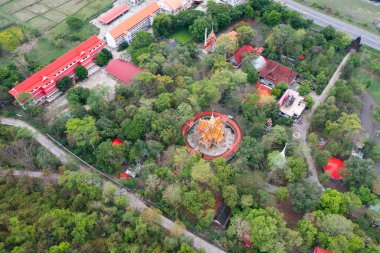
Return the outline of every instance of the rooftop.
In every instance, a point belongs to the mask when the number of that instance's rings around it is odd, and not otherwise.
[[[298,73],[293,71],[289,68],[283,65],[271,60],[267,60],[266,64],[260,69],[260,76],[276,84],[280,82],[284,82],[289,84],[297,77]]]
[[[183,6],[187,1],[188,0],[166,0],[162,1],[163,5],[170,11],[173,11]]]
[[[20,92],[29,92],[38,87],[42,87],[46,83],[48,79],[53,80],[55,74],[62,70],[62,67],[66,66],[75,60],[75,59],[79,60],[85,55],[89,53],[91,49],[104,42],[104,40],[102,40],[95,35],[94,35],[88,39],[66,53],[25,80],[10,90],[9,93],[15,97],[17,97]]]
[[[114,7],[108,11],[102,14],[97,19],[103,23],[108,24],[118,17],[124,13],[129,10],[129,8],[128,6],[124,4],[121,4]]]
[[[146,6],[146,7],[130,17],[120,24],[111,30],[109,31],[110,35],[114,38],[116,38],[122,35],[123,34],[127,34],[130,29],[145,19],[150,16],[153,16],[155,12],[157,12],[160,8],[160,7],[157,2],[152,2],[150,5]]]
[[[133,78],[133,77],[142,72],[143,72],[143,70],[132,64],[128,62],[124,61],[120,59],[112,59],[107,65],[105,68],[106,71],[113,76],[125,83],[129,83]]]
[[[245,45],[241,47],[229,58],[229,61],[238,66],[242,63],[244,55],[247,54],[254,52],[255,52],[259,55],[263,52],[263,48],[256,48],[250,45]],[[232,33],[231,35],[233,35]]]
[[[344,167],[344,162],[340,159],[333,157],[334,158],[330,158],[327,164],[324,168],[325,172],[329,174],[331,178],[338,180],[340,180],[342,179],[342,175],[339,173],[340,169]]]
[[[281,112],[291,117],[295,116],[296,115],[300,116],[303,111],[304,111],[306,107],[306,103],[304,101],[304,97],[300,96],[299,93],[293,90],[289,89],[287,89],[279,101],[280,109]]]

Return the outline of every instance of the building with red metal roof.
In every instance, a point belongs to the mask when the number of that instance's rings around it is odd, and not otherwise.
[[[284,82],[290,85],[294,83],[296,78],[298,75],[298,73],[283,65],[271,60],[267,60],[266,64],[261,68],[259,74],[260,78],[260,82],[272,88],[274,88],[277,83]]]
[[[122,139],[116,138],[112,140],[112,145],[115,146],[120,145],[124,142],[121,140]]]
[[[17,99],[20,93],[25,93],[30,94],[30,98],[36,103],[42,103],[46,101],[50,102],[60,94],[59,90],[56,87],[56,81],[64,76],[73,76],[75,73],[75,68],[80,65],[88,68],[94,65],[94,59],[97,54],[105,45],[105,41],[94,35],[66,53],[25,80],[10,90],[9,91],[10,94]]]
[[[126,42],[130,43],[135,37],[137,32],[146,30],[153,25],[153,17],[157,14],[163,11],[160,7],[157,2],[153,2],[130,17],[108,32],[107,32],[106,36],[107,44],[111,47],[115,48],[119,46],[122,42]]]
[[[330,158],[327,164],[324,168],[325,172],[329,174],[331,178],[335,179],[336,180],[340,180],[344,177],[343,176],[341,172],[341,169],[344,168],[344,162],[341,160],[337,158],[333,157],[334,158]]]
[[[332,251],[326,250],[322,248],[319,247],[315,247],[313,253],[334,253]]]
[[[108,24],[110,23],[124,14],[129,10],[129,8],[128,6],[124,4],[121,4],[116,6],[104,13],[100,15],[97,19],[104,24]]]
[[[141,69],[134,65],[128,62],[124,61],[120,59],[112,59],[107,65],[105,69],[108,73],[121,81],[125,83],[129,83],[133,78],[135,76],[145,70]]]
[[[241,47],[227,60],[229,61],[237,68],[241,65],[244,59],[243,58],[245,55],[250,54],[254,52],[258,55],[259,55],[263,52],[263,48],[262,47],[258,48],[256,48],[250,45],[245,45]]]

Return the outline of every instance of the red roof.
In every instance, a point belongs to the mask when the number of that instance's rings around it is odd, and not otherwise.
[[[129,10],[129,8],[128,6],[124,4],[119,4],[121,5],[118,5],[106,12],[102,14],[97,19],[103,23],[107,24],[111,22],[118,17],[124,13]]]
[[[261,68],[260,73],[260,77],[262,77],[276,84],[280,82],[284,82],[288,84],[289,84],[295,79],[298,74],[298,73],[293,71],[289,68],[283,65],[271,60],[268,60],[266,64]]]
[[[332,157],[334,158],[330,158],[327,165],[324,168],[325,171],[334,179],[338,180],[342,179],[342,175],[339,174],[339,170],[344,167],[344,163],[342,160]]]
[[[262,53],[263,49],[264,48],[258,48],[258,49],[250,45],[245,45],[243,46],[237,50],[235,54],[230,57],[229,60],[231,62],[235,65],[239,66],[242,62],[243,60],[244,54],[250,53],[254,51],[259,55]]]
[[[160,7],[157,2],[153,2],[147,6],[143,9],[136,13],[132,16],[127,19],[111,30],[110,29],[109,33],[112,37],[116,39],[117,38],[123,34],[127,34],[130,29],[134,27],[142,21],[149,17],[154,15],[160,8]]]
[[[108,64],[105,69],[108,73],[120,80],[126,83],[128,83],[132,80],[134,76],[142,72],[143,72],[143,70],[132,64],[128,62],[124,61],[120,59],[112,59]]]
[[[120,179],[123,178],[127,180],[131,179],[131,176],[130,176],[124,172],[120,173],[119,177]]]
[[[44,87],[42,86],[50,80],[55,79],[55,74],[56,74],[69,64],[75,60],[80,61],[84,55],[89,54],[92,49],[97,46],[104,42],[104,40],[102,40],[95,35],[93,36],[69,51],[65,54],[60,57],[25,80],[10,90],[9,93],[15,97],[17,97],[20,92],[29,92],[38,87]]]
[[[318,247],[315,247],[314,249],[314,253],[334,253],[332,251],[326,250],[322,248]]]
[[[116,137],[113,141],[112,139],[112,145],[121,145],[123,142],[121,139],[117,138]]]

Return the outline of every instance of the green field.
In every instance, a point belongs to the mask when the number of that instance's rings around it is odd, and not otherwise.
[[[374,3],[370,3],[364,0],[295,0],[298,2],[305,5],[312,7],[321,11],[327,14],[349,22],[353,24],[361,27],[367,30],[380,34],[380,31],[376,27],[376,23],[380,23],[380,5],[375,5]]]
[[[90,18],[94,18],[112,5],[113,0],[0,0],[0,29],[13,24],[25,25],[33,29],[37,30],[43,35],[43,39],[40,40],[35,48],[27,54],[28,59],[32,59],[41,65],[45,65],[66,52],[80,42],[66,41],[64,48],[57,48],[54,43],[60,35],[68,32],[68,28],[65,22],[66,18],[70,16],[77,16],[86,22],[80,31],[75,31],[76,36],[82,41],[93,35],[98,33],[98,29],[87,22]]]
[[[175,39],[181,43],[181,44],[185,44],[189,42],[193,39],[191,35],[188,30],[184,29],[182,29],[170,35],[169,38],[174,39]]]

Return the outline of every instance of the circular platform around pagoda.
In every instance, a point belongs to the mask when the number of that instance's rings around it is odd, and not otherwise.
[[[205,111],[207,112],[202,112],[195,115],[185,123],[182,129],[182,133],[186,138],[187,146],[193,151],[199,151],[202,155],[205,160],[212,160],[218,158],[224,158],[227,160],[231,159],[238,149],[242,139],[242,132],[240,128],[237,123],[226,115],[217,112]],[[215,117],[220,117],[224,126],[225,137],[220,144],[208,148],[198,145],[195,133],[197,127],[200,120],[204,119],[208,120],[212,115]]]

